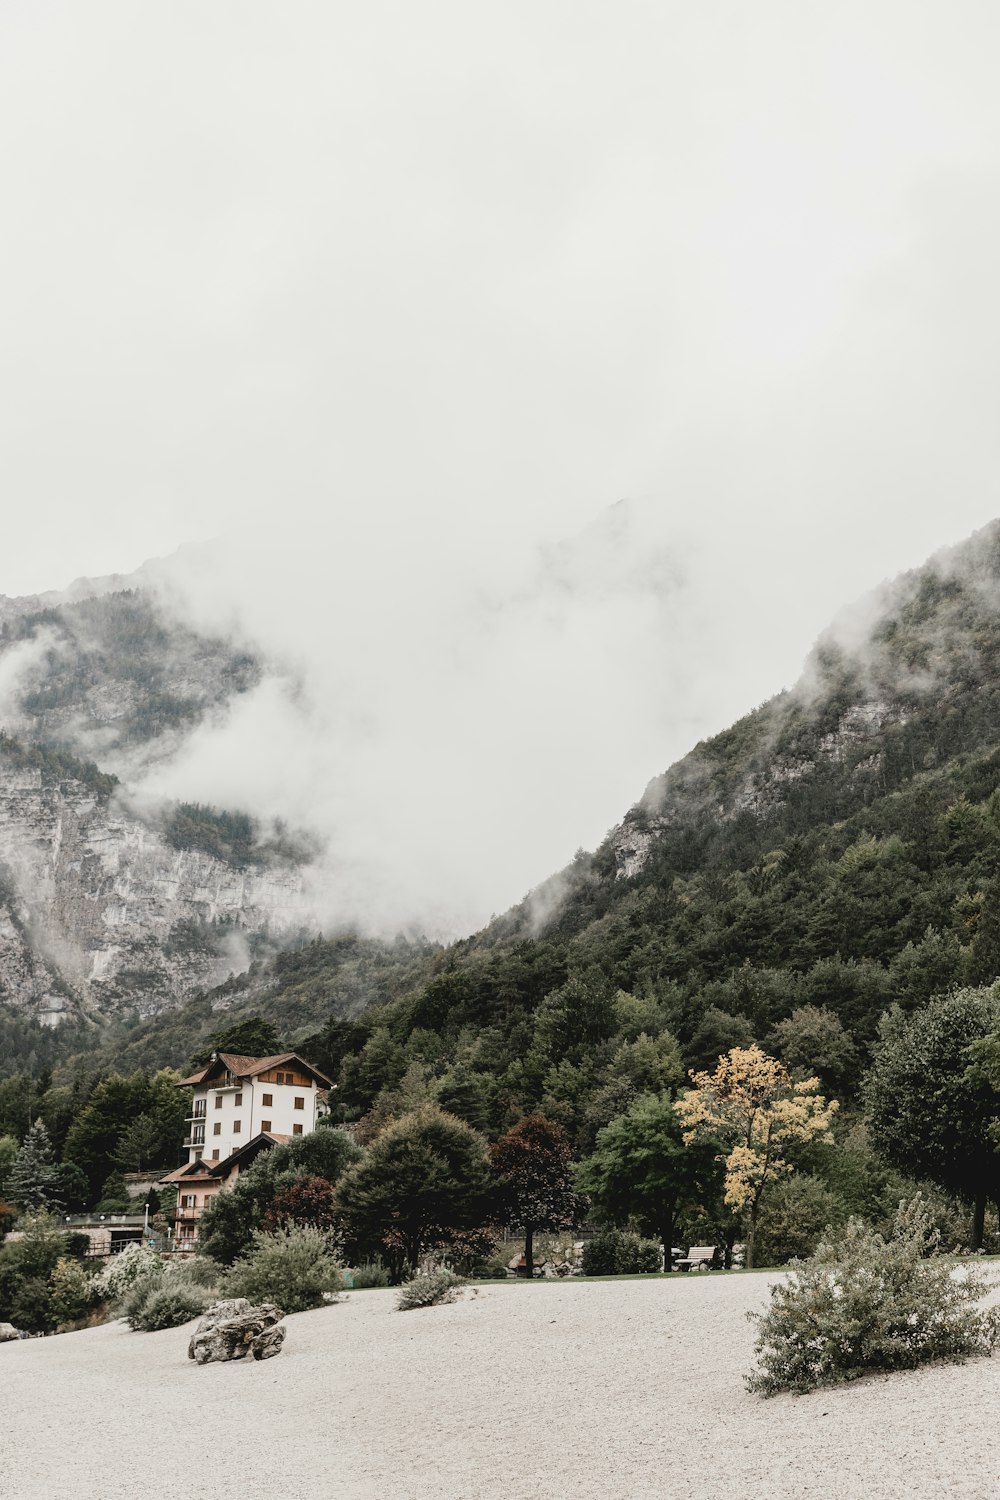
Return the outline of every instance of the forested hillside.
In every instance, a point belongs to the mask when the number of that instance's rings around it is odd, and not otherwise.
[[[434,1078],[457,1075],[495,1127],[513,1111],[539,1101],[581,1121],[603,1116],[636,1079],[635,1037],[671,1036],[686,1068],[708,1064],[724,1048],[756,1038],[777,1045],[778,1032],[803,1006],[819,1010],[845,1059],[844,1085],[855,1083],[883,1010],[894,1001],[909,1007],[950,986],[991,982],[1000,969],[1000,528],[997,524],[881,591],[852,643],[833,631],[815,647],[801,682],[690,754],[656,781],[594,854],[579,854],[568,868],[487,929],[446,949],[392,947],[350,936],[321,939],[231,983],[229,989],[125,1038],[107,1038],[109,1058],[123,1050],[155,1065],[180,1061],[195,1032],[212,1026],[210,1005],[264,1012],[340,1077],[339,1106],[346,1115],[362,1113],[416,1061]]]
[[[294,1044],[335,1080],[333,1119],[357,1124],[358,1140],[375,1140],[386,1124],[426,1104],[437,1105],[494,1139],[538,1110],[564,1132],[568,1150],[583,1158],[644,1121],[650,1097],[666,1102],[731,1050],[760,1045],[796,1077],[815,1075],[825,1097],[840,1100],[830,1139],[794,1150],[795,1178],[768,1188],[761,1252],[777,1259],[812,1244],[824,1225],[854,1212],[887,1224],[898,1194],[929,1183],[976,1205],[973,1243],[982,1241],[986,1200],[1000,1196],[1000,995],[991,989],[1000,969],[1000,522],[869,600],[864,624],[834,629],[814,648],[801,681],[659,776],[594,854],[584,854],[486,929],[448,947],[341,932],[262,956],[222,985],[150,1016],[124,1009],[104,1023],[65,1024],[53,1034],[1,1011],[0,1131],[19,1137],[39,1114],[73,1166],[71,1121],[99,1088],[153,1088],[155,1069],[186,1066],[227,1037],[271,1051]],[[183,811],[195,837],[240,839],[247,830],[195,807]],[[704,1202],[687,1231],[734,1239],[736,1220]],[[110,1135],[90,1171],[92,1184],[123,1152]],[[947,1234],[964,1236],[944,1199],[936,1210]]]

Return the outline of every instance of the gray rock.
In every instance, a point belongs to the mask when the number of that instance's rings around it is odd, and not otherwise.
[[[0,1324],[0,1343],[16,1340],[20,1337],[18,1330],[12,1324],[4,1322]]]
[[[251,1356],[256,1360],[267,1359],[279,1353],[283,1344],[287,1331],[286,1325],[282,1324],[267,1328],[254,1339],[250,1347]]]
[[[188,1356],[200,1364],[246,1358],[248,1354],[256,1359],[269,1358],[280,1351],[286,1330],[276,1326],[284,1316],[283,1311],[272,1304],[253,1305],[246,1299],[230,1299],[213,1305],[204,1314],[189,1342]]]

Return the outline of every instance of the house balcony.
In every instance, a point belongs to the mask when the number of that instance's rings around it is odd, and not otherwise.
[[[193,1134],[182,1142],[185,1149],[192,1148],[204,1148],[205,1144],[205,1139],[204,1134],[197,1135]]]

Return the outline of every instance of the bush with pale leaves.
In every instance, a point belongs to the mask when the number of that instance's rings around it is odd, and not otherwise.
[[[869,1372],[910,1369],[933,1361],[963,1362],[967,1357],[990,1354],[1000,1339],[1000,1310],[980,1306],[987,1284],[980,1269],[928,1254],[936,1239],[930,1218],[919,1199],[900,1207],[893,1236],[886,1239],[858,1219],[851,1219],[838,1237],[820,1245],[808,1260],[791,1262],[789,1276],[771,1287],[771,1305],[765,1313],[747,1314],[759,1326],[756,1343],[757,1367],[745,1380],[749,1391],[768,1396],[784,1391],[803,1393],[818,1387],[852,1380]]]

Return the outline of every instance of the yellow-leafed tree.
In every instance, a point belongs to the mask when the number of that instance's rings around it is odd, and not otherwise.
[[[766,1186],[776,1178],[794,1170],[784,1153],[791,1147],[817,1140],[830,1140],[830,1125],[838,1104],[820,1096],[818,1078],[794,1081],[783,1064],[756,1046],[732,1049],[720,1058],[715,1073],[691,1072],[692,1088],[674,1105],[685,1127],[685,1144],[703,1136],[726,1142],[730,1148],[725,1161],[725,1203],[747,1217],[747,1268],[752,1268],[759,1206]]]

